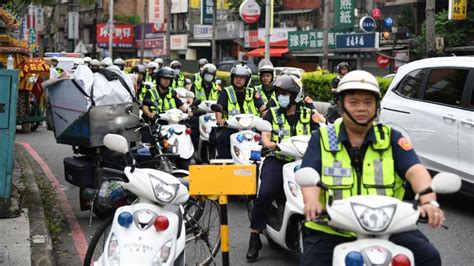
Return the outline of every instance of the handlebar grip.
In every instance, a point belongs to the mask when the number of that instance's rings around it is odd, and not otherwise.
[[[106,167],[102,167],[102,171],[112,174],[120,176],[123,176],[124,174],[124,172],[120,170],[115,169]]]

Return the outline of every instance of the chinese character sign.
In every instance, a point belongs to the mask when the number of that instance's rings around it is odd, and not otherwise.
[[[467,17],[467,0],[449,0],[448,17],[448,19],[453,20],[465,20]]]
[[[336,6],[335,7],[335,28],[352,28],[354,25],[354,16],[355,0],[338,0],[336,1],[335,2]]]
[[[201,11],[202,17],[202,24],[207,25],[212,25],[213,21],[213,0],[202,0],[202,7]]]
[[[133,47],[134,39],[134,34],[133,25],[123,24],[114,25],[113,36],[113,47]],[[103,23],[97,25],[97,41],[100,47],[107,47],[109,38],[109,32],[107,29],[107,24]]]
[[[336,36],[336,48],[339,49],[346,49],[369,48],[378,48],[378,33],[363,33],[361,34],[340,34]]]
[[[313,30],[311,31],[298,31],[288,32],[288,48],[291,50],[318,49],[321,49],[323,45],[323,30]],[[328,46],[330,49],[334,49],[336,44],[336,32],[334,31],[330,30],[328,34]]]

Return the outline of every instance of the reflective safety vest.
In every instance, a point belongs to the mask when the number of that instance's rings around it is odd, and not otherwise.
[[[173,96],[173,90],[169,89],[167,94],[164,99],[161,99],[157,88],[156,87],[150,89],[151,95],[151,100],[157,103],[158,108],[154,107],[155,106],[150,106],[151,111],[153,112],[162,113],[170,109],[176,108],[176,104],[175,100]]]
[[[310,121],[311,123],[311,109],[304,107],[299,107],[299,118],[296,125],[292,128],[288,122],[284,114],[281,114],[279,106],[270,108],[272,116],[272,129],[274,132],[278,132],[278,134],[272,133],[271,138],[273,142],[278,143],[284,140],[293,136],[306,135],[311,135]],[[293,157],[280,155],[276,150],[274,156],[279,159],[287,161],[292,161],[295,159]],[[292,132],[296,132],[296,135],[293,135]]]
[[[218,85],[216,83],[212,82],[211,85],[211,90],[209,96],[206,95],[206,92],[204,88],[202,83],[203,83],[201,79],[200,81],[196,81],[194,82],[195,90],[195,97],[200,100],[202,101],[209,100],[217,100],[219,91],[218,89]]]
[[[224,89],[226,92],[228,97],[227,112],[229,114],[224,114],[224,119],[228,119],[235,115],[240,114],[247,114],[260,115],[256,107],[255,108],[254,97],[254,89],[250,87],[245,88],[245,97],[243,105],[244,110],[242,111],[238,102],[235,90],[232,85]]]
[[[184,88],[185,82],[185,77],[181,74],[179,74],[177,78],[173,78],[172,81],[170,88]]]
[[[268,98],[264,91],[263,86],[264,85],[257,85],[256,87],[255,85],[255,90],[261,95],[263,100],[265,104],[268,104],[269,101],[272,100],[275,102],[276,106],[279,106],[277,98],[275,91],[272,91],[270,98],[269,100]]]
[[[156,81],[153,74],[151,74],[147,72],[146,73],[145,78],[145,82],[153,82],[156,86]]]
[[[198,72],[194,74],[194,82],[198,82],[202,81],[201,75],[200,72]]]
[[[56,67],[55,68],[55,69],[57,72],[59,76],[63,73],[63,71],[62,67],[58,66]]]
[[[361,180],[359,178],[351,165],[351,159],[344,145],[337,142],[340,131],[341,123],[339,120],[337,123],[320,128],[321,159],[322,159],[321,181],[333,191],[334,200],[343,199],[353,196],[360,195],[383,195],[403,199],[404,194],[403,181],[395,172],[393,155],[391,144],[391,127],[384,125],[373,125],[376,142],[368,146],[363,162]],[[354,232],[341,231],[322,224],[311,222],[306,222],[305,226],[311,229],[344,236],[355,236]],[[325,191],[321,190],[320,202],[324,207],[330,196]]]

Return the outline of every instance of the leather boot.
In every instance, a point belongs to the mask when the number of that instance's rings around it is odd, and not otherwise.
[[[260,237],[258,233],[251,233],[250,237],[249,246],[246,256],[247,262],[254,262],[258,258],[259,252],[259,251],[262,247],[262,243],[260,239]]]

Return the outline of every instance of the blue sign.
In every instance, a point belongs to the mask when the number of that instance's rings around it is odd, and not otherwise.
[[[347,49],[368,48],[374,48],[378,47],[378,43],[376,41],[376,34],[374,33],[358,33],[354,34],[342,34],[336,35],[336,49]]]
[[[376,23],[375,19],[369,16],[365,16],[360,19],[359,25],[361,30],[365,32],[372,32],[374,31],[376,27]]]
[[[213,23],[213,8],[214,10],[213,2],[214,4],[213,0],[201,0],[202,7],[201,10],[201,20],[202,24],[207,25],[212,25]]]
[[[394,22],[392,18],[390,17],[386,17],[384,20],[384,26],[388,28],[391,28],[393,26]]]

